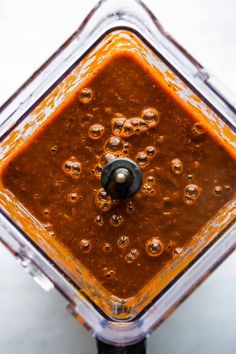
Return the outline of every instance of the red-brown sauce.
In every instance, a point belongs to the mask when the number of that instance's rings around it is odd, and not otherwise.
[[[206,222],[210,220],[223,205],[231,199],[236,190],[236,178],[235,161],[213,137],[206,132],[172,97],[159,86],[157,81],[133,58],[125,54],[115,56],[61,111],[17,154],[9,162],[2,175],[3,183],[20,201],[45,227],[51,236],[57,240],[73,253],[99,282],[114,295],[128,297],[135,294],[172,259],[180,256],[182,251]],[[101,188],[100,176],[103,166],[110,160],[118,156],[129,157],[137,162],[142,170],[144,182],[140,192],[127,201],[113,201]]]

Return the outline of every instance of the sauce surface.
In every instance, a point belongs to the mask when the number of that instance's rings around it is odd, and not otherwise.
[[[51,236],[56,239],[73,253],[99,282],[114,295],[124,298],[134,295],[173,258],[181,256],[183,250],[205,223],[211,219],[222,206],[232,198],[236,190],[236,164],[232,157],[163,89],[133,57],[124,54],[113,57],[107,65],[82,89],[73,98],[50,122],[44,125],[39,134],[18,153],[11,160],[4,170],[2,177],[4,184],[20,201],[45,227]],[[123,201],[112,200],[101,187],[100,178],[101,171],[105,164],[118,156],[129,157],[138,163],[143,172],[143,185],[139,193],[129,200]]]

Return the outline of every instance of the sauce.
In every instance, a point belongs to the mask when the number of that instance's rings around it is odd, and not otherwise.
[[[119,297],[126,298],[135,295],[157,274],[163,269],[167,262],[180,256],[195,235],[217,212],[226,203],[232,198],[236,190],[236,163],[227,151],[177,102],[167,93],[140,63],[127,54],[117,54],[79,91],[73,97],[69,103],[61,109],[21,151],[13,156],[1,175],[4,186],[12,192],[32,215],[45,227],[49,234],[69,250],[110,293]],[[101,187],[100,176],[105,164],[118,156],[131,158],[139,164],[143,174],[143,184],[140,192],[130,199],[123,201],[112,200]]]

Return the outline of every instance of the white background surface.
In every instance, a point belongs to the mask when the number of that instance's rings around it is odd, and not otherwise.
[[[50,293],[44,293],[20,267],[0,244],[0,354],[89,354],[96,353],[94,339],[71,317],[66,313],[64,300],[54,291]],[[58,47],[77,27],[83,18],[96,1],[92,0],[42,0],[38,1],[22,0],[0,0],[0,105],[4,102]],[[198,354],[236,354],[236,254],[234,253],[199,289],[148,339],[148,354],[170,354]],[[167,30],[205,66],[236,94],[236,0],[230,0],[158,0],[146,0],[146,2],[159,18]]]

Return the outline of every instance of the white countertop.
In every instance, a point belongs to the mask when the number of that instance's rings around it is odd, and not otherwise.
[[[96,354],[95,341],[84,328],[77,323],[65,310],[65,301],[54,291],[47,293],[40,289],[15,261],[11,255],[0,244],[0,354]],[[0,0],[0,105],[39,67],[76,28],[96,0],[69,0],[65,1],[51,0],[32,1],[28,0]],[[187,353],[198,354],[236,354],[236,253],[234,252],[171,316],[148,340],[148,354],[183,354]],[[180,0],[176,1],[166,0],[145,0],[159,18],[167,30],[205,66],[236,94],[236,0]]]

